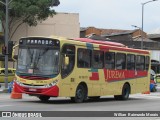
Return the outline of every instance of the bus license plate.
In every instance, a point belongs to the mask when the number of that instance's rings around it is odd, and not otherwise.
[[[37,91],[37,89],[31,88],[29,88],[29,91],[33,91],[33,92]]]

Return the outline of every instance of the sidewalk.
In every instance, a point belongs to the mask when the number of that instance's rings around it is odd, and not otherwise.
[[[4,93],[8,92],[8,88],[6,91],[5,86],[5,84],[4,83],[0,83],[1,85],[0,89],[0,93]]]

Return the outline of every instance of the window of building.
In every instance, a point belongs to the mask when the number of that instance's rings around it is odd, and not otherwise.
[[[87,49],[85,49],[79,48],[78,51],[78,57],[77,64],[79,68],[90,68],[91,66],[91,50]]]
[[[139,55],[137,55],[136,60],[136,70],[145,70],[145,56]]]
[[[135,55],[131,54],[127,54],[127,70],[135,70]]]
[[[104,55],[103,51],[94,50],[93,52],[92,65],[93,68],[99,68],[97,69],[102,68],[103,68]]]
[[[115,53],[113,52],[106,52],[105,55],[105,68],[108,69],[115,69]]]
[[[116,56],[116,69],[125,69],[126,67],[126,54],[122,53],[117,53]]]

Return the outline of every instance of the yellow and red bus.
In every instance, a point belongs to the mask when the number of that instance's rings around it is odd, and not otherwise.
[[[44,101],[49,100],[50,97],[68,97],[72,100],[78,103],[85,101],[89,98],[94,99],[98,99],[102,96],[113,95],[115,99],[127,100],[130,94],[140,93],[149,91],[150,77],[150,55],[149,51],[129,48],[124,45],[120,43],[111,42],[96,40],[85,38],[78,38],[72,39],[57,37],[28,37],[19,39],[19,45],[17,65],[15,82],[14,87],[15,92],[20,93],[25,93],[31,95],[37,96],[40,100]]]

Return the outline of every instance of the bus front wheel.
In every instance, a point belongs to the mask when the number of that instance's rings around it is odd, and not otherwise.
[[[37,97],[42,101],[47,101],[51,98],[48,96],[42,96],[44,95]]]
[[[71,97],[71,100],[77,103],[81,103],[86,99],[87,93],[87,92],[84,86],[80,84],[77,88],[76,92],[75,97]]]

